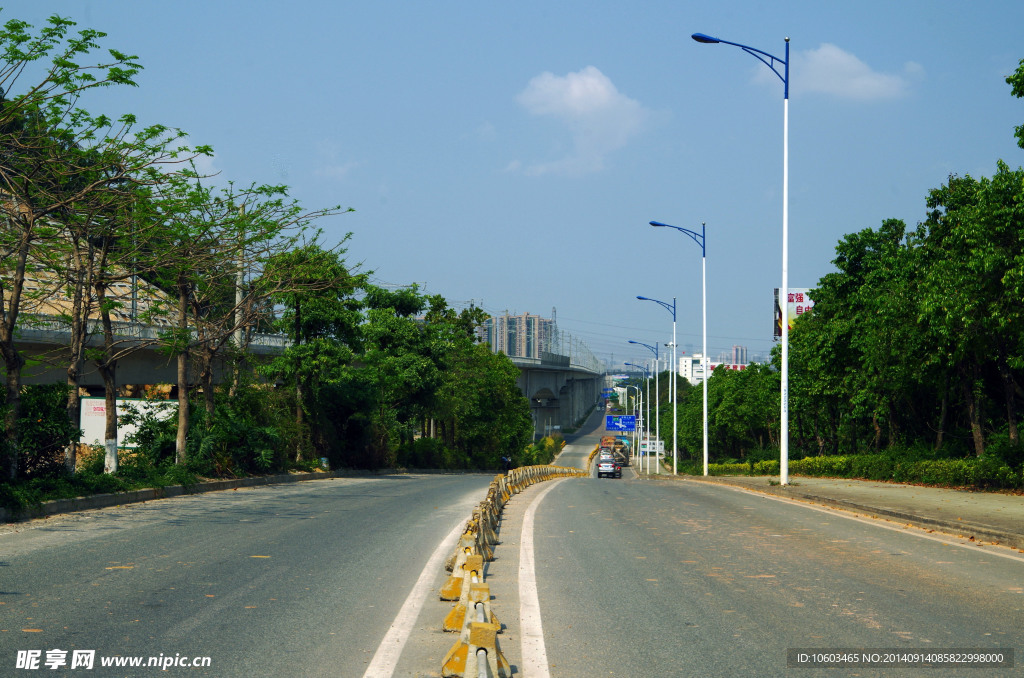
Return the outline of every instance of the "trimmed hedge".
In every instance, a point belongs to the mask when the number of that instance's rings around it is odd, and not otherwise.
[[[1024,489],[1024,466],[1015,469],[1000,459],[986,456],[974,458],[928,460],[900,460],[884,455],[848,455],[836,456],[809,457],[790,461],[789,470],[791,474],[816,477],[850,478],[923,484],[950,487],[970,487],[982,489]],[[750,464],[709,464],[709,475],[779,475],[779,460],[766,460]]]

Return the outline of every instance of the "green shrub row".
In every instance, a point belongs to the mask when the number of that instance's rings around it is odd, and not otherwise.
[[[560,433],[542,437],[539,441],[528,446],[523,452],[519,458],[514,458],[513,463],[517,466],[546,465],[551,463],[565,445],[565,441]]]
[[[192,486],[198,482],[197,476],[185,467],[175,465],[170,459],[155,465],[140,455],[127,455],[116,474],[103,473],[104,453],[103,448],[93,448],[86,453],[81,468],[74,476],[64,475],[43,476],[20,480],[15,483],[0,483],[0,506],[16,517],[31,508],[37,508],[45,501],[57,499],[68,499],[99,494],[124,492],[141,489],[166,487],[176,485]]]
[[[813,457],[791,460],[789,466],[790,474],[817,477],[850,478],[924,484],[949,487],[970,487],[982,489],[1024,489],[1024,465],[1016,469],[1003,460],[990,456],[953,459],[913,460],[899,459],[884,455],[846,455]],[[765,460],[752,463],[709,464],[709,475],[778,475],[780,462],[776,460]]]

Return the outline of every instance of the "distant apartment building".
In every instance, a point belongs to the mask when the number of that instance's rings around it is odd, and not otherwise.
[[[507,314],[489,318],[481,328],[481,337],[490,344],[494,352],[501,352],[511,357],[541,358],[541,353],[556,353],[558,346],[558,335],[556,321],[531,314],[511,315]]]
[[[685,355],[679,358],[678,375],[686,379],[692,384],[696,385],[702,383],[705,377],[701,359],[702,355],[698,353]],[[742,370],[746,368],[746,363],[730,362],[726,361],[730,354],[724,353],[719,356],[720,358],[718,362],[713,362],[709,361],[708,368],[709,373],[713,374],[718,367],[722,367],[732,370]]]

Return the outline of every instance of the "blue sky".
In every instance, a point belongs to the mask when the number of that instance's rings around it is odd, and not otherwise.
[[[384,285],[416,282],[460,307],[471,300],[491,313],[557,313],[560,328],[584,340],[598,357],[639,362],[648,357],[626,341],[670,342],[671,319],[664,309],[634,297],[678,298],[679,345],[700,351],[700,249],[681,233],[647,226],[651,219],[695,229],[707,222],[709,352],[712,357],[738,343],[755,355],[770,350],[772,290],[781,282],[782,166],[782,85],[770,70],[734,46],[697,44],[689,36],[700,31],[784,57],[784,37],[791,37],[790,159],[790,287],[813,287],[832,267],[835,245],[843,236],[897,217],[912,225],[924,218],[926,193],[955,175],[991,176],[1000,158],[1017,168],[1024,160],[1012,130],[1024,122],[1024,101],[1013,98],[1004,80],[1024,57],[1024,3],[1014,0],[965,2],[953,0],[741,2],[674,1],[465,3],[448,2],[79,1],[3,3],[2,20],[20,18],[39,26],[54,12],[109,34],[102,44],[138,55],[145,69],[132,89],[106,89],[86,102],[91,112],[135,113],[142,122],[177,126],[217,152],[209,165],[224,181],[286,183],[308,209],[340,204],[356,212],[323,221],[329,243],[352,231],[347,257]]]

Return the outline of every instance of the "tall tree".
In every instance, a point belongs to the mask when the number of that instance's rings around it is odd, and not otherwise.
[[[951,176],[947,184],[930,192],[928,206],[932,210],[921,228],[927,265],[922,292],[922,320],[941,337],[943,353],[954,367],[969,422],[975,453],[980,456],[985,449],[984,408],[986,398],[985,367],[994,363],[1003,385],[999,399],[1004,401],[1009,438],[1015,445],[1019,442],[1015,401],[1016,380],[1010,368],[1020,354],[1021,313],[1019,300],[1007,286],[1024,246],[1024,170],[1012,171],[1001,161],[993,179]]]
[[[322,451],[327,447],[324,440],[315,440],[307,420],[316,410],[325,386],[339,383],[345,377],[359,344],[360,303],[354,295],[365,286],[368,273],[352,273],[345,264],[342,255],[346,252],[341,246],[349,236],[333,249],[324,249],[315,242],[304,243],[301,247],[274,255],[268,261],[264,274],[266,285],[274,290],[273,300],[283,307],[277,326],[291,340],[282,357],[274,360],[266,371],[291,383],[295,390],[295,401],[296,461],[302,461],[310,449],[317,448]]]
[[[0,251],[3,255],[0,271],[0,356],[5,366],[7,406],[4,425],[9,477],[17,476],[19,450],[16,422],[20,411],[21,371],[25,361],[18,348],[14,334],[26,299],[25,278],[36,254],[47,247],[65,248],[57,223],[60,214],[114,190],[125,182],[152,181],[158,176],[156,165],[176,161],[180,150],[171,146],[181,133],[158,125],[138,131],[133,117],[127,115],[116,121],[104,116],[92,116],[77,105],[80,94],[87,89],[114,84],[134,85],[133,79],[140,69],[135,57],[110,49],[108,60],[91,66],[77,63],[97,48],[104,33],[83,29],[76,38],[67,35],[74,22],[55,16],[35,35],[25,21],[9,20],[0,31],[0,186]],[[41,80],[28,86],[22,94],[10,95],[24,72],[38,72],[29,66],[48,59]],[[96,157],[102,158],[103,171],[97,172]]]
[[[338,207],[306,211],[298,202],[288,197],[286,186],[253,185],[240,189],[231,184],[219,190],[207,185],[196,173],[187,173],[179,178],[173,178],[162,186],[154,204],[164,227],[159,241],[159,263],[153,270],[154,281],[175,299],[171,316],[176,326],[163,334],[167,351],[175,357],[177,366],[178,426],[176,462],[186,462],[190,415],[189,393],[194,381],[202,387],[208,426],[214,413],[214,368],[235,340],[234,352],[240,353],[256,328],[271,328],[273,301],[290,290],[298,290],[308,283],[291,278],[282,267],[288,253],[310,237],[315,220],[343,211]],[[190,362],[199,366],[195,381],[190,376]]]

